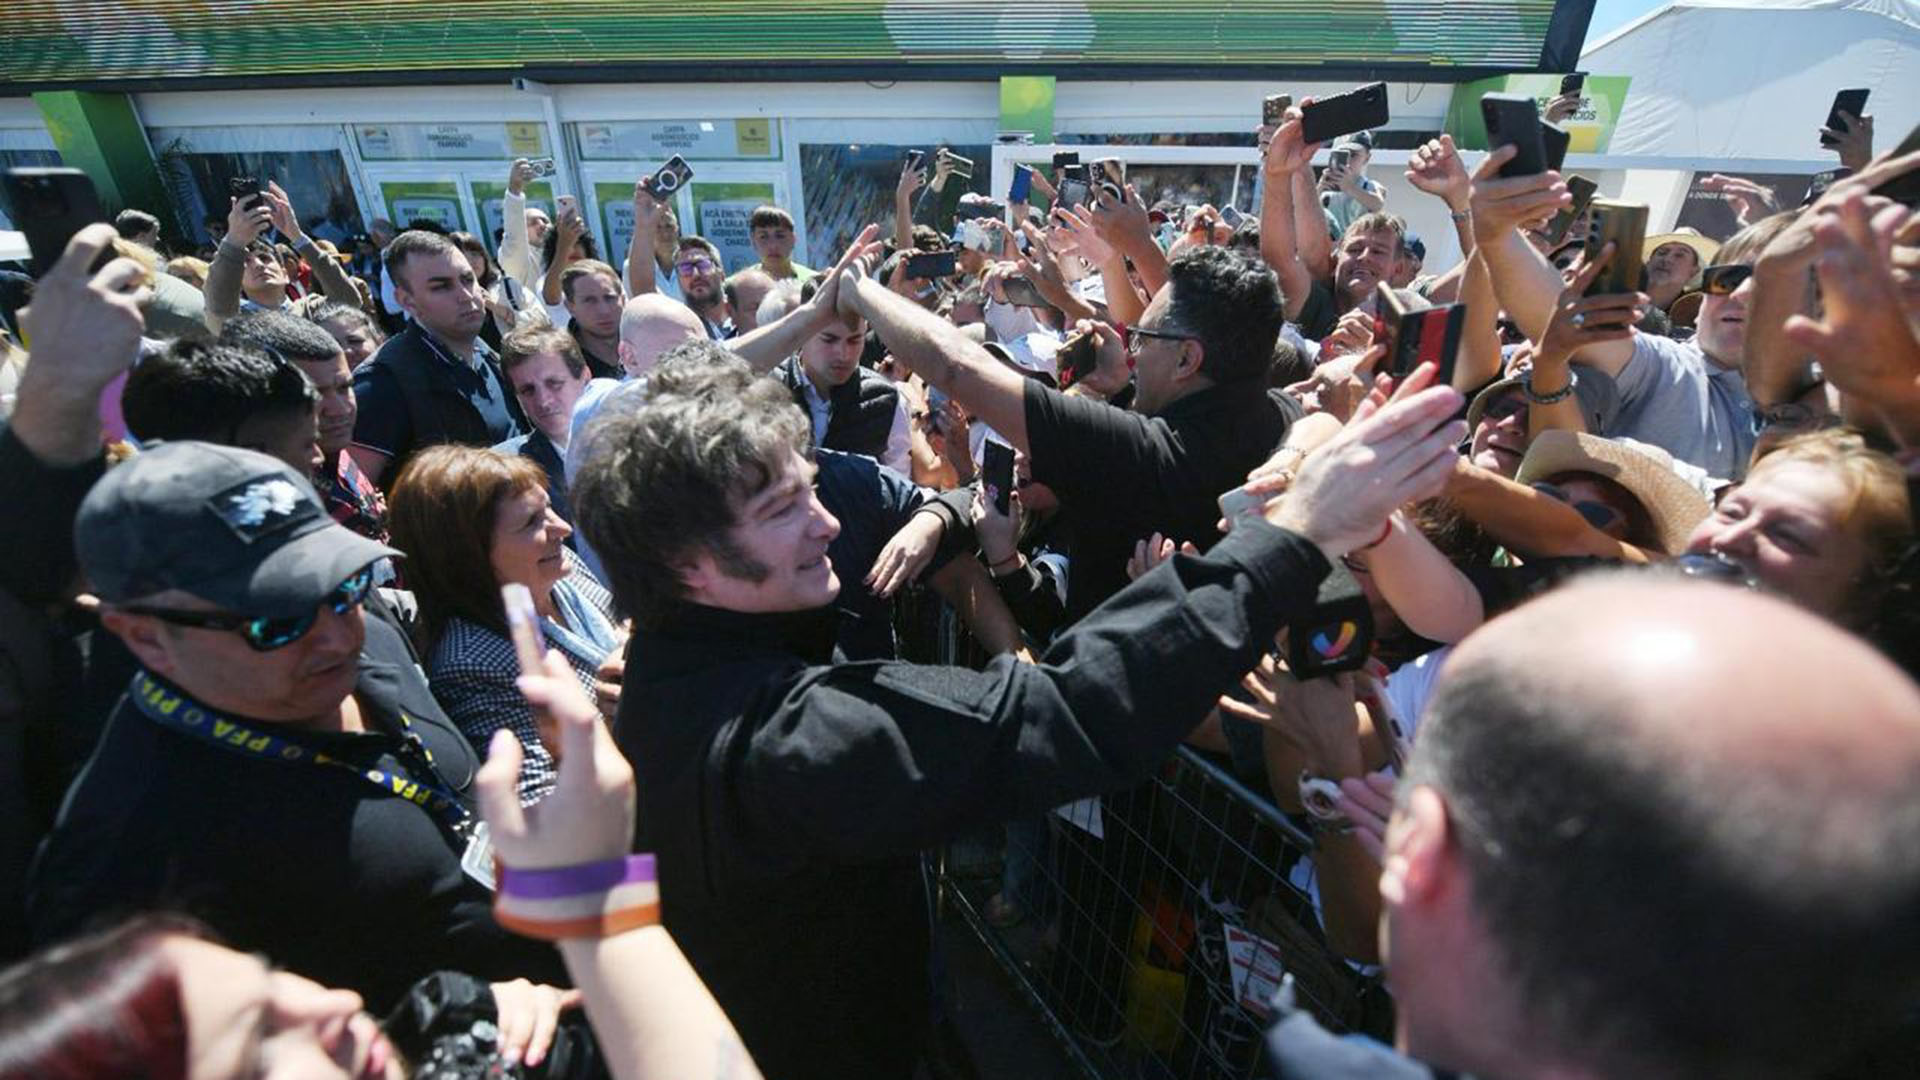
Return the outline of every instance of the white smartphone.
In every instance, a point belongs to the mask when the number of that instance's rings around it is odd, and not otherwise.
[[[1248,492],[1244,485],[1224,493],[1218,500],[1222,516],[1230,528],[1237,519],[1261,515],[1272,496],[1265,494],[1256,494]]]
[[[559,217],[564,217],[571,213],[579,212],[579,204],[576,197],[569,195],[561,195],[556,198],[557,213]]]

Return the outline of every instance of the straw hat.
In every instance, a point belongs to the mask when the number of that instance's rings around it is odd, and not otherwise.
[[[1662,550],[1671,556],[1683,552],[1693,528],[1712,511],[1710,505],[1697,489],[1674,470],[1672,456],[1662,448],[1628,439],[1607,439],[1583,433],[1554,430],[1544,432],[1532,442],[1515,478],[1518,483],[1529,484],[1571,472],[1589,473],[1614,481],[1631,493],[1649,513]]]
[[[1720,249],[1721,242],[1708,237],[1691,227],[1683,227],[1673,232],[1645,237],[1642,252],[1642,262],[1649,260],[1658,248],[1669,243],[1680,243],[1693,249],[1698,261],[1696,272],[1689,281],[1689,287],[1696,285],[1700,276],[1699,271],[1710,265]]]

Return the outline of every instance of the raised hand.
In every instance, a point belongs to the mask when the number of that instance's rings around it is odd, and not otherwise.
[[[297,246],[305,237],[289,198],[277,184],[270,181],[262,196],[267,209],[272,227],[282,234],[288,242]]]
[[[1405,177],[1417,189],[1441,199],[1454,213],[1468,209],[1472,181],[1450,135],[1443,134],[1415,150],[1410,158]]]
[[[1376,539],[1390,514],[1405,503],[1439,494],[1455,463],[1456,447],[1467,435],[1464,422],[1451,419],[1463,403],[1461,395],[1450,387],[1431,387],[1376,408],[1366,401],[1356,410],[1355,419],[1304,460],[1285,496],[1268,504],[1267,519],[1316,543],[1331,561]]]
[[[1841,165],[1856,172],[1866,167],[1872,158],[1873,130],[1873,116],[1857,116],[1841,111],[1838,115],[1846,130],[1838,131],[1822,128],[1820,133],[1834,139],[1833,148],[1838,155]]]
[[[1572,197],[1558,173],[1553,171],[1511,178],[1499,178],[1497,170],[1517,154],[1515,146],[1507,145],[1493,151],[1472,175],[1469,197],[1475,240],[1480,243],[1497,242],[1509,232],[1531,223],[1545,220],[1561,208],[1571,205]]]
[[[1817,256],[1814,266],[1824,300],[1824,311],[1818,320],[1801,314],[1789,318],[1785,329],[1789,340],[1821,357],[1823,374],[1840,390],[1875,404],[1911,403],[1920,398],[1920,298],[1902,291],[1892,258],[1896,237],[1914,228],[1920,216],[1900,204],[1884,205],[1872,213],[1867,196],[1856,190],[1821,214],[1813,229]]]
[[[256,202],[251,196],[244,200],[237,196],[231,197],[227,239],[238,247],[243,249],[261,236],[273,223],[273,208],[263,192]],[[251,201],[251,207],[244,206]]]
[[[1582,264],[1578,272],[1558,298],[1547,328],[1535,350],[1535,356],[1557,362],[1565,360],[1587,346],[1608,341],[1628,339],[1651,301],[1645,294],[1632,293],[1585,296],[1585,290],[1599,275],[1614,254],[1615,246],[1610,241],[1592,262]]]

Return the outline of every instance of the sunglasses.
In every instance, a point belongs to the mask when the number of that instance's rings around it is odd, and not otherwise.
[[[1595,529],[1604,531],[1621,519],[1619,512],[1606,504],[1588,500],[1575,501],[1567,491],[1557,485],[1542,481],[1531,484],[1534,490],[1571,506]]]
[[[1529,404],[1521,394],[1511,393],[1503,395],[1490,404],[1482,413],[1483,421],[1496,423],[1510,417],[1527,416],[1529,412]]]
[[[1720,296],[1729,295],[1753,275],[1753,266],[1743,264],[1728,264],[1707,267],[1702,272],[1702,289],[1707,295]]]
[[[192,611],[142,606],[125,606],[120,609],[128,613],[149,616],[174,625],[239,633],[253,650],[260,652],[274,651],[298,640],[307,634],[318,620],[321,607],[330,607],[335,614],[344,614],[363,603],[373,587],[373,567],[369,565],[337,586],[310,612],[297,616],[273,618],[258,618],[229,613]]]
[[[1128,356],[1137,357],[1143,349],[1148,339],[1154,339],[1174,341],[1198,340],[1197,335],[1120,324],[1118,328],[1121,334],[1124,348]]]

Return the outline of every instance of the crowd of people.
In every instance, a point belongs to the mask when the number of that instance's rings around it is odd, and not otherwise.
[[[514,164],[496,238],[377,220],[340,250],[307,234],[279,186],[236,198],[207,257],[161,257],[158,218],[135,209],[79,231],[8,319],[0,474],[7,504],[0,783],[0,1077],[911,1076],[948,1040],[922,853],[980,829],[1050,819],[1049,809],[1146,782],[1179,745],[1218,758],[1311,834],[1312,929],[1340,959],[1382,969],[1395,1006],[1394,1045],[1337,1038],[1281,993],[1269,1064],[1278,1076],[1779,1077],[1910,1074],[1920,1015],[1920,536],[1920,216],[1907,201],[1920,153],[1873,155],[1862,121],[1837,141],[1849,172],[1800,208],[1754,218],[1723,244],[1687,231],[1648,237],[1642,289],[1594,292],[1619,249],[1590,246],[1560,172],[1506,176],[1512,146],[1471,160],[1442,135],[1414,152],[1402,187],[1364,178],[1370,138],[1349,135],[1329,177],[1294,105],[1262,129],[1258,216],[1177,202],[1036,168],[1029,201],[953,196],[948,158],[920,154],[902,166],[895,220],[869,226],[824,270],[794,262],[794,219],[773,205],[751,215],[755,265],[731,267],[640,179],[633,191],[634,242],[616,267],[575,206],[529,207],[530,163]],[[1462,306],[1453,362],[1390,372],[1387,333],[1397,311]],[[1437,267],[1394,209],[1411,198],[1444,201],[1466,257]],[[931,664],[924,613],[945,606],[973,647]],[[996,921],[1059,913],[1012,887],[988,905]]]

